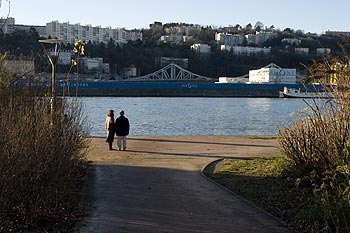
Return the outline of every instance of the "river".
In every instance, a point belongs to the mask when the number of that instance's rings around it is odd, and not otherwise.
[[[305,102],[301,99],[269,98],[189,98],[141,97],[82,97],[77,100],[82,103],[83,109],[84,117],[91,127],[91,136],[105,136],[104,124],[106,113],[109,109],[115,110],[115,116],[118,117],[121,110],[125,110],[125,116],[129,118],[130,124],[130,135],[135,136],[176,136],[191,135],[195,136],[208,135],[276,135],[279,127],[288,127],[293,121],[296,116],[295,114],[306,107]]]

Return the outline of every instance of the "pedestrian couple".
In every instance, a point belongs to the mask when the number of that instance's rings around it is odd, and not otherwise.
[[[107,135],[106,142],[108,142],[109,146],[109,150],[113,150],[112,143],[113,145],[114,138],[114,134],[118,135],[117,136],[117,146],[119,150],[126,150],[126,145],[127,136],[129,133],[130,126],[128,118],[124,117],[124,113],[123,109],[120,113],[120,116],[116,119],[114,119],[114,110],[109,110],[107,113],[105,127],[107,131]]]

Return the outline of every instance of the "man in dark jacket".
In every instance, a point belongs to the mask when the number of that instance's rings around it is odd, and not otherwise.
[[[129,133],[130,126],[129,121],[124,115],[124,111],[123,110],[120,112],[120,116],[115,120],[115,132],[117,136],[117,145],[119,150],[124,149],[122,150],[126,150],[126,137]]]

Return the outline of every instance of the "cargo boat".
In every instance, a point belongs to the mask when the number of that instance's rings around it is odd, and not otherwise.
[[[181,82],[168,82],[160,81],[156,82],[152,81],[139,82],[107,81],[87,82],[89,81],[57,81],[57,94],[60,96],[106,96],[129,97],[274,97],[278,98],[284,87],[298,89],[302,91],[306,89],[316,91],[322,89],[321,85],[285,84],[265,84],[253,83],[249,84],[237,83],[219,83]],[[34,82],[28,83],[16,82],[15,86],[29,86],[41,88],[50,92],[51,82]]]
[[[317,90],[311,91],[305,91],[307,90],[301,91],[301,89],[300,88],[296,89],[297,88],[292,88],[284,87],[284,91],[280,91],[279,97],[284,98],[329,98],[331,97],[329,93],[321,91],[315,91]]]

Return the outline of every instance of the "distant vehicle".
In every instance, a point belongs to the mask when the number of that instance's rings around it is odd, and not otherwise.
[[[299,87],[299,89],[291,88],[284,87],[284,91],[280,91],[279,93],[279,97],[284,98],[332,98],[331,94],[327,92],[319,91],[301,91]]]

